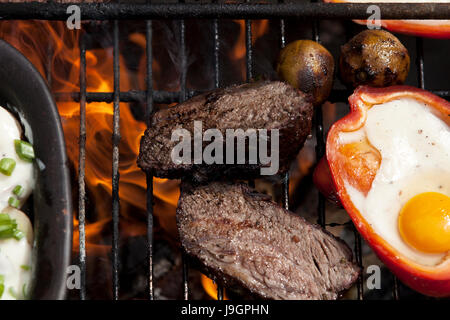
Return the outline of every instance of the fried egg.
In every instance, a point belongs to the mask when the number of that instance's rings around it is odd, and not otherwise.
[[[345,186],[352,201],[373,230],[401,254],[415,262],[428,266],[435,266],[444,260],[450,250],[450,127],[425,104],[414,99],[402,98],[374,106],[367,111],[367,118],[363,127],[354,132],[341,132],[339,138],[342,144],[361,142],[365,139],[381,154],[381,162],[368,192],[364,193],[347,182]]]

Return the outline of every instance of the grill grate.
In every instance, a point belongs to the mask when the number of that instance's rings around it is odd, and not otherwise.
[[[78,101],[80,105],[79,156],[78,186],[79,198],[79,239],[81,279],[80,299],[86,299],[86,259],[85,226],[86,198],[85,179],[86,141],[86,104],[90,102],[113,102],[113,128],[112,143],[113,147],[112,166],[112,205],[113,235],[112,252],[113,298],[119,300],[119,214],[120,210],[119,183],[120,102],[146,101],[147,126],[149,125],[154,103],[166,103],[181,102],[198,93],[186,87],[187,71],[186,42],[186,28],[184,19],[179,21],[181,59],[180,92],[153,91],[152,68],[153,53],[152,48],[153,31],[151,19],[159,19],[208,18],[212,19],[214,43],[214,87],[220,87],[220,64],[219,57],[220,41],[219,18],[245,18],[246,64],[246,80],[250,81],[253,75],[252,54],[252,30],[251,19],[271,18],[280,20],[280,46],[284,47],[286,42],[284,17],[300,17],[318,19],[336,19],[367,18],[366,11],[368,4],[340,4],[306,3],[287,4],[282,0],[278,0],[278,4],[263,5],[251,3],[247,0],[242,4],[218,4],[216,0],[209,4],[184,4],[183,0],[176,4],[152,4],[147,0],[147,4],[80,4],[84,19],[113,20],[113,56],[114,92],[86,92],[86,46],[84,37],[80,36],[80,92],[55,93],[57,101]],[[143,19],[146,23],[146,91],[120,92],[119,43],[119,23],[118,19]],[[49,3],[1,3],[2,19],[36,19],[63,20],[67,18],[66,9],[69,4]],[[383,18],[450,19],[450,7],[446,4],[427,3],[413,6],[409,4],[380,4]],[[147,173],[147,231],[148,253],[148,298],[154,300],[153,268],[153,177]],[[325,147],[322,108],[318,106],[315,110],[314,125],[316,136],[316,161],[324,155]],[[423,48],[423,39],[416,38],[416,63],[419,87],[425,88],[425,78]],[[317,210],[319,225],[326,227],[325,199],[320,193]],[[188,268],[187,259],[183,255],[183,299],[189,299]],[[289,209],[289,174],[285,175],[282,185],[283,206]],[[354,228],[356,261],[362,267],[361,237]],[[333,90],[329,100],[346,102],[349,92],[345,90]],[[312,23],[312,39],[320,43],[319,22],[315,19]],[[363,299],[363,280],[361,275],[357,282],[357,299]],[[399,299],[398,280],[394,276],[393,299]],[[444,98],[450,98],[450,91],[433,91]],[[223,300],[223,288],[218,286],[218,299]]]
[[[232,3],[228,4],[210,3],[197,4],[193,3],[185,4],[183,0],[178,3],[139,4],[129,3],[77,3],[81,10],[84,20],[126,20],[204,18],[213,19],[217,18],[226,19],[261,19],[295,17],[314,19],[359,19],[368,17],[367,8],[371,3],[323,3],[319,2],[307,3],[302,2],[296,3],[285,3],[271,4],[251,3],[247,0],[243,3]],[[68,3],[49,2],[47,3],[42,2],[20,3],[0,3],[0,10],[2,14],[1,19],[21,19],[66,20]],[[381,9],[383,19],[447,19],[450,15],[450,7],[445,3],[420,3],[413,6],[407,3],[376,3]]]
[[[79,196],[80,265],[82,273],[80,299],[86,299],[86,293],[85,210],[85,187],[84,176],[86,125],[85,113],[86,109],[86,102],[100,101],[107,102],[114,101],[113,162],[113,244],[112,248],[113,260],[113,297],[116,301],[119,297],[119,279],[118,275],[119,265],[118,251],[119,223],[119,198],[118,194],[119,182],[118,166],[119,162],[119,153],[118,146],[120,139],[119,119],[120,115],[119,102],[141,101],[144,95],[147,103],[146,118],[149,122],[154,102],[161,103],[181,102],[198,93],[187,90],[186,85],[187,70],[186,63],[185,20],[180,20],[181,73],[180,82],[180,89],[179,93],[159,92],[153,92],[152,85],[152,20],[146,20],[146,43],[147,67],[146,80],[147,90],[143,92],[136,91],[126,92],[120,92],[119,81],[119,26],[118,21],[114,19],[114,36],[113,41],[114,63],[114,93],[90,93],[87,100],[86,83],[86,51],[84,41],[80,42],[81,63],[82,67],[80,73],[80,91],[79,96],[69,93],[60,95],[60,101],[69,98],[79,99],[80,105],[80,141]],[[148,268],[148,291],[149,299],[154,299],[153,270],[153,177],[147,173],[147,208]],[[324,155],[325,149],[322,108],[322,106],[315,108],[316,157],[317,162]],[[252,31],[251,20],[245,19],[246,60],[246,78],[249,82],[253,78],[252,65]],[[220,41],[218,19],[213,19],[214,37],[214,80],[216,88],[220,87],[219,52]],[[423,42],[421,38],[416,38],[418,81],[421,88],[425,89],[424,76]],[[188,270],[187,258],[183,255],[183,296],[186,301],[189,297]],[[325,199],[319,192],[318,205],[318,222],[322,227],[326,227],[325,206]],[[355,257],[359,266],[363,269],[362,260],[361,237],[354,227],[355,245]],[[287,173],[283,180],[283,206],[289,210],[289,177]],[[312,23],[313,40],[320,43],[319,22],[315,19]],[[286,44],[284,19],[280,19],[280,44],[283,48]],[[363,280],[361,274],[357,282],[357,300],[363,300]],[[345,90],[333,92],[331,97],[344,102],[348,95]],[[393,297],[395,300],[399,299],[397,279],[394,275]],[[217,289],[217,296],[219,300],[223,300],[223,288],[219,285]],[[436,94],[448,97],[449,91],[437,91]]]

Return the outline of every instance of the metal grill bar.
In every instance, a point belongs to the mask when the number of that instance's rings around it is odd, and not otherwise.
[[[323,118],[322,105],[315,107],[315,122],[316,144],[316,149],[315,147],[316,155],[316,162],[318,163],[323,156],[325,152],[324,132],[323,125]],[[322,194],[318,191],[318,224],[324,227],[325,225],[325,200]],[[312,30],[313,34],[312,35],[313,41],[320,42],[319,28],[318,21],[313,21]]]
[[[152,95],[154,103],[165,104],[170,104],[176,102],[180,102],[180,92],[158,91],[154,90]],[[126,91],[120,92],[120,102],[146,102],[146,91],[132,90],[130,91]],[[86,100],[88,103],[93,102],[102,102],[111,103],[113,100],[113,92],[86,92]],[[79,102],[80,100],[80,92],[55,92],[54,96],[57,101],[62,102],[72,101]],[[351,91],[341,89],[337,89],[332,91],[328,99],[331,102],[347,102],[348,97],[351,93]],[[450,91],[446,90],[428,90],[431,92],[441,97],[449,99],[450,97]],[[201,91],[186,89],[186,98],[190,98],[198,94],[200,94],[207,91],[199,90]]]
[[[180,69],[181,67],[180,80],[180,96],[179,101],[182,102],[186,100],[186,91],[187,69],[186,51],[185,32],[185,21],[181,19],[180,24],[180,42],[181,60],[181,64]],[[183,296],[184,300],[189,300],[188,270],[188,264],[187,257],[185,253],[182,254],[183,280]],[[182,3],[185,1],[179,1]]]
[[[245,29],[246,35],[245,39],[246,43],[246,81],[249,82],[253,77],[253,72],[252,51],[252,29],[251,20],[245,20]]]
[[[399,300],[398,281],[397,276],[393,275],[393,299],[395,300]]]
[[[253,76],[253,72],[252,51],[252,24],[251,20],[246,19],[245,22],[245,35],[246,57],[246,82],[250,82],[252,80]],[[248,181],[249,186],[253,188],[255,187],[255,181],[256,180],[252,179]],[[247,3],[251,0],[246,0],[246,4]]]
[[[368,19],[367,8],[372,3],[301,3],[259,4],[250,3],[238,4],[220,4],[216,3],[202,4],[150,4],[112,3],[74,3],[81,8],[82,20],[109,20],[182,19],[215,18],[238,19],[262,19],[288,17],[299,17],[313,19]],[[50,2],[44,3],[33,2],[29,3],[0,3],[0,10],[2,14],[0,19],[5,20],[19,19],[64,20],[68,19],[67,8],[71,3],[62,3]],[[381,16],[385,19],[448,19],[450,15],[450,6],[446,3],[428,3],[412,5],[405,3],[374,3],[381,8]]]
[[[289,176],[289,172],[287,172],[283,178],[282,184],[283,200],[283,205],[286,210],[289,210],[290,206],[289,201],[289,180],[290,182]]]
[[[425,79],[424,64],[423,39],[418,37],[416,39],[416,60],[418,79],[418,83],[420,88],[425,89]]]
[[[146,182],[147,186],[146,190],[147,208],[147,235],[148,257],[148,296],[150,300],[154,300],[153,273],[153,222],[153,176],[147,172],[146,175]],[[153,56],[152,45],[152,40],[153,36],[152,31],[152,21],[148,20],[146,23],[146,87],[146,120],[147,128],[150,126],[151,118],[153,111],[153,90],[152,67]]]
[[[280,47],[283,48],[284,48],[286,44],[285,33],[285,21],[284,19],[280,19]],[[279,5],[284,3],[284,0],[278,0]]]
[[[220,75],[219,54],[220,45],[219,40],[219,31],[218,20],[214,18],[213,22],[214,36],[214,85],[215,89],[220,87]]]
[[[150,301],[154,299],[153,273],[153,224],[154,220],[153,215],[153,176],[147,173],[146,175],[147,191],[146,195],[147,201],[147,242],[148,249],[147,247],[148,253],[147,251],[148,257],[148,297]],[[147,106],[151,105],[151,103]]]
[[[180,65],[181,70],[180,75],[181,73],[180,80],[180,102],[182,102],[186,100],[187,96],[186,86],[187,74],[187,66],[186,49],[185,28],[185,21],[181,19],[180,24],[180,39],[181,61],[181,67]]]
[[[152,94],[153,99],[155,103],[169,104],[180,101],[180,92],[157,91],[155,90]],[[121,102],[146,102],[146,91],[136,90],[120,92],[119,96]],[[105,102],[109,103],[113,102],[114,97],[112,92],[87,92],[86,94],[87,102]],[[54,94],[56,101],[74,101],[79,102],[80,96],[78,92],[55,92]],[[199,91],[186,90],[187,99],[201,92]]]
[[[354,229],[355,245],[354,249],[356,262],[363,272],[364,269],[362,259],[362,244],[361,237],[357,230],[356,231],[356,227],[353,226]],[[363,288],[363,280],[362,271],[358,278],[357,283],[357,299],[359,300],[363,300],[364,289]]]
[[[289,176],[289,172],[286,172],[282,182],[282,183],[283,205],[286,210],[289,210],[290,206],[289,201],[289,180],[290,182]],[[286,43],[285,34],[285,23],[284,19],[280,19],[280,47],[281,49],[285,47]],[[283,3],[283,0],[279,0],[278,3],[281,4]]]
[[[85,233],[85,200],[86,196],[85,183],[85,170],[86,148],[86,54],[85,39],[82,33],[79,40],[80,56],[80,117],[79,140],[79,156],[78,179],[79,204],[78,211],[79,245],[79,251],[80,281],[80,299],[85,301],[86,297],[86,256]]]
[[[113,110],[113,130],[112,141],[113,145],[112,162],[112,208],[113,230],[112,251],[113,275],[113,296],[114,300],[119,300],[119,216],[120,212],[119,195],[119,153],[120,131],[120,80],[119,53],[119,23],[116,19],[114,22],[113,39],[113,61],[114,83],[114,88],[113,99],[114,103]]]
[[[220,45],[219,38],[219,30],[218,19],[213,19],[214,44],[214,87],[219,89],[220,85],[220,75],[219,54]],[[224,298],[224,293],[222,285],[218,284],[217,285],[217,300],[223,300]]]
[[[46,73],[46,77],[49,88],[51,88],[52,82],[52,61],[53,49],[52,45],[49,45],[47,48],[47,56]]]

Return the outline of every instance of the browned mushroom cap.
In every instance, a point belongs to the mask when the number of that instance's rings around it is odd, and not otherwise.
[[[354,37],[341,48],[340,65],[339,64],[341,80],[348,86],[355,87],[362,85],[368,85],[376,87],[384,87],[403,83],[408,75],[410,64],[410,58],[407,50],[399,40],[395,36],[388,32],[381,30],[365,30]]]
[[[294,87],[312,96],[314,105],[319,105],[325,101],[328,97],[332,88],[334,69],[334,59],[327,49],[316,42],[309,40],[299,40],[289,44],[281,50],[278,60],[277,68],[277,72],[281,80],[286,81]]]

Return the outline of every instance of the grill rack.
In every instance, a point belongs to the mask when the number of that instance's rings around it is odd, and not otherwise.
[[[80,36],[80,92],[55,93],[56,101],[75,101],[80,103],[79,160],[78,181],[79,203],[79,262],[81,273],[80,300],[86,299],[85,197],[86,123],[86,104],[92,102],[113,102],[112,211],[113,228],[112,255],[113,299],[119,300],[119,182],[120,102],[146,101],[147,126],[149,125],[154,103],[165,103],[182,102],[198,93],[186,87],[187,66],[185,34],[186,30],[184,19],[197,18],[205,18],[212,19],[214,34],[214,87],[220,87],[220,67],[219,62],[220,36],[218,19],[224,18],[245,19],[246,63],[246,80],[250,81],[253,75],[252,62],[252,30],[251,19],[272,18],[280,21],[280,48],[285,46],[285,17],[299,17],[311,19],[367,19],[366,9],[371,4],[338,4],[310,3],[285,3],[281,0],[276,4],[253,4],[248,0],[239,4],[220,4],[216,1],[206,4],[187,4],[181,0],[176,4],[152,4],[147,0],[147,4],[135,4],[107,3],[97,4],[85,3],[77,4],[81,9],[83,20],[113,20],[113,56],[114,88],[113,92],[86,92],[86,46],[84,37]],[[151,67],[153,58],[152,45],[152,19],[179,19],[181,61],[180,92],[153,91],[152,69]],[[121,19],[137,19],[146,21],[146,90],[121,92],[119,81],[120,77],[119,56],[119,23]],[[21,19],[67,20],[66,10],[70,3],[36,3],[1,3],[2,20]],[[415,19],[450,19],[450,5],[431,3],[411,5],[407,4],[377,4],[381,9],[382,17],[396,19],[404,18]],[[148,299],[154,300],[153,270],[153,177],[147,173],[147,230],[148,252]],[[316,161],[324,155],[325,148],[322,107],[315,108],[314,125],[316,136]],[[423,38],[416,38],[416,64],[419,87],[425,89],[425,79],[423,45]],[[187,259],[183,256],[183,295],[185,300],[189,299],[188,268]],[[318,224],[325,228],[325,199],[319,192],[318,203]],[[355,245],[354,249],[356,261],[362,268],[361,237],[354,227]],[[289,175],[285,174],[282,185],[283,206],[289,209]],[[347,90],[332,90],[329,100],[333,102],[346,102],[348,95]],[[319,20],[311,20],[313,40],[320,42]],[[361,274],[357,282],[357,299],[363,300],[363,279]],[[432,92],[444,98],[450,98],[450,91],[441,90]],[[399,299],[397,280],[394,276],[393,299]],[[218,285],[218,299],[223,300],[223,289]],[[47,80],[51,81],[50,73],[48,68]]]

